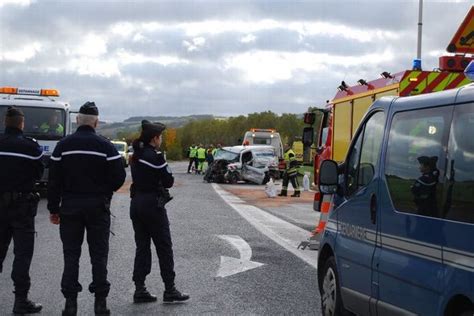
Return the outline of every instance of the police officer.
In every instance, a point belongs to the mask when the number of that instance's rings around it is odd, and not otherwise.
[[[298,173],[298,163],[296,159],[296,156],[294,152],[291,148],[289,144],[285,144],[285,150],[284,157],[286,168],[283,176],[283,180],[282,189],[279,196],[287,196],[287,191],[288,185],[290,181],[294,189],[294,194],[291,195],[291,197],[300,197],[300,189],[297,177]]]
[[[157,300],[156,296],[149,293],[144,285],[146,277],[151,271],[151,251],[150,246],[152,240],[155,245],[159,261],[161,276],[165,286],[163,297],[163,302],[179,302],[189,300],[189,295],[179,292],[175,286],[175,275],[173,254],[169,223],[165,205],[171,198],[167,189],[173,186],[174,180],[170,169],[162,153],[158,151],[162,141],[162,133],[165,128],[164,124],[154,123],[144,120],[142,124],[142,131],[140,137],[133,142],[134,154],[131,163],[131,170],[133,182],[131,188],[131,202],[130,215],[135,233],[136,253],[134,265],[133,278],[136,288],[133,298],[135,303],[153,302]]]
[[[421,156],[417,158],[420,165],[419,169],[422,174],[411,187],[412,194],[414,195],[414,202],[417,207],[418,214],[428,216],[436,215],[438,211],[436,195],[436,188],[439,176],[439,171],[436,166],[438,158],[435,156],[431,157],[425,156]]]
[[[48,208],[51,214],[50,221],[54,224],[60,224],[60,236],[63,244],[64,262],[64,270],[61,282],[61,290],[67,301],[62,315],[77,315],[77,295],[83,288],[78,281],[79,263],[84,233],[87,230],[87,239],[92,266],[92,282],[89,286],[89,291],[95,294],[95,313],[103,315],[111,314],[105,301],[110,289],[110,284],[107,279],[107,264],[109,247],[110,219],[110,203],[113,192],[119,189],[124,182],[126,174],[123,166],[121,157],[111,142],[95,133],[98,122],[98,110],[94,102],[86,102],[80,109],[77,119],[78,128],[76,132],[60,141],[57,145],[51,157],[48,191]]]
[[[11,276],[13,280],[15,289],[15,300],[13,312],[17,314],[37,313],[41,311],[42,306],[29,300],[28,295],[30,287],[30,280],[29,271],[34,249],[34,242],[35,226],[34,219],[36,215],[39,196],[33,193],[35,182],[41,178],[44,168],[41,160],[42,152],[37,142],[33,139],[23,136],[24,120],[24,114],[19,109],[9,108],[6,113],[4,121],[5,125],[5,133],[0,138],[0,172],[2,181],[0,183],[0,272],[2,272],[2,266],[12,239],[14,243],[14,258]]]

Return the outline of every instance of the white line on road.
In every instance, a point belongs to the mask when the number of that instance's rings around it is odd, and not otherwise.
[[[221,264],[218,272],[216,277],[225,277],[249,270],[259,267],[265,264],[262,263],[251,261],[252,254],[252,250],[248,243],[239,236],[227,235],[218,235],[218,237],[229,242],[232,245],[238,250],[240,255],[240,259],[225,256],[221,256]]]
[[[224,190],[217,184],[212,184],[214,189],[226,203],[234,209],[260,232],[265,235],[284,248],[317,270],[317,251],[305,251],[297,249],[298,246],[302,240],[307,240],[309,233],[305,230],[287,222],[258,208],[252,205],[249,205],[244,201],[238,197]]]

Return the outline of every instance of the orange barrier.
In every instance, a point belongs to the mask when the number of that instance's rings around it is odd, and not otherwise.
[[[321,209],[320,216],[318,224],[315,228],[316,229],[312,232],[312,236],[319,234],[323,232],[327,222],[330,209],[331,209],[332,197],[332,195],[326,194],[323,197],[321,204]]]

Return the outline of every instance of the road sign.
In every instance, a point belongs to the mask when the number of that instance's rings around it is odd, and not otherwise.
[[[447,51],[451,53],[470,54],[474,54],[474,6],[472,6],[469,12],[455,34],[453,38],[447,48]]]

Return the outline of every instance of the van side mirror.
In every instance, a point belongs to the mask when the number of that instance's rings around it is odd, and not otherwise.
[[[313,144],[314,138],[313,140],[314,134],[314,128],[310,127],[305,127],[303,130],[303,137],[302,141],[305,147],[306,146],[310,146]]]
[[[336,162],[332,160],[324,160],[321,165],[319,172],[319,192],[326,194],[333,194],[337,192],[338,186],[338,166]]]

